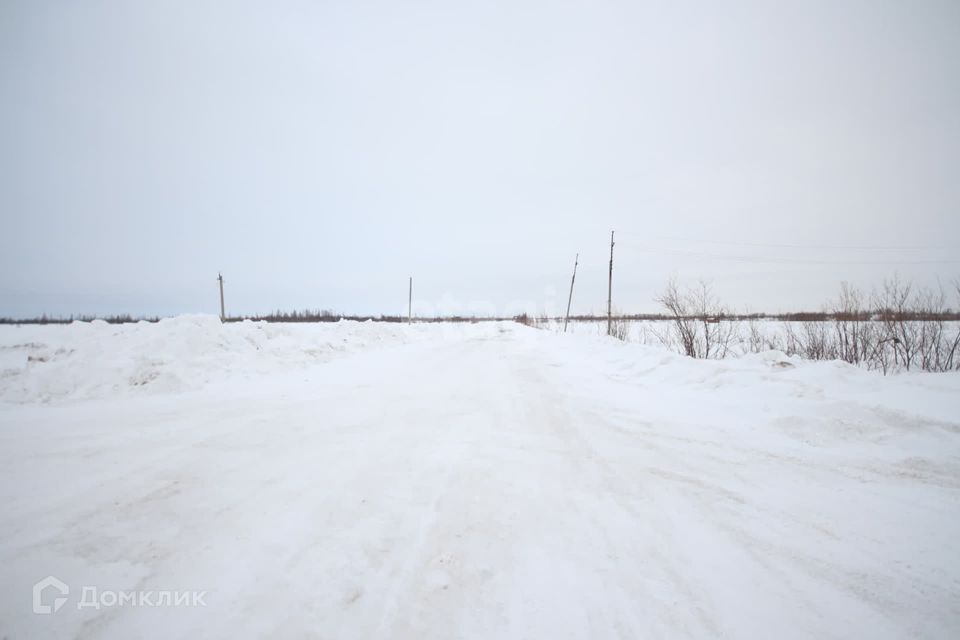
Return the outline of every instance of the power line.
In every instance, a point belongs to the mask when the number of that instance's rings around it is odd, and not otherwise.
[[[954,249],[956,247],[941,245],[831,245],[807,244],[777,243],[766,243],[687,238],[683,237],[645,234],[621,231],[622,235],[652,238],[697,244],[712,244],[749,247],[803,249],[830,250],[884,251],[896,252],[938,250]]]
[[[644,251],[692,255],[733,262],[752,263],[795,264],[828,265],[911,265],[934,264],[960,264],[960,260],[869,260],[865,261],[853,260],[818,260],[781,257],[770,258],[750,256],[734,256],[687,250],[643,246],[635,248]]]

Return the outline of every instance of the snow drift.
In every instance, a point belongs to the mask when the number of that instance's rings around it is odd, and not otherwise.
[[[424,327],[392,323],[354,322],[283,324],[260,322],[223,323],[214,315],[183,315],[153,323],[109,324],[103,321],[77,322],[66,325],[29,325],[0,327],[0,401],[24,403],[85,399],[130,392],[180,392],[201,388],[204,384],[236,375],[256,375],[315,364],[374,345],[408,342],[424,336]]]

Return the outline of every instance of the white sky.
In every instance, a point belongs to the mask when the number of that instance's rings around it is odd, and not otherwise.
[[[895,272],[927,284],[960,276],[960,3],[954,1],[580,2],[513,0],[501,2],[5,2],[0,6],[0,315],[217,312],[216,274],[225,273],[228,312],[253,313],[279,308],[328,308],[350,313],[397,313],[406,308],[407,275],[414,275],[418,311],[510,313],[523,304],[562,310],[575,252],[582,256],[574,312],[601,311],[605,306],[609,230],[617,229],[614,305],[631,312],[656,310],[652,299],[670,275],[708,278],[733,308],[771,311],[821,307],[844,279],[869,288]]]

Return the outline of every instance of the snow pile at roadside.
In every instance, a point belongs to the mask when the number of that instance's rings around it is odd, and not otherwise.
[[[215,315],[185,315],[156,322],[113,325],[101,321],[77,322],[67,325],[33,325],[0,327],[0,401],[23,403],[95,398],[126,392],[183,392],[231,375],[261,374],[317,363],[376,344],[403,343],[426,336],[425,327],[378,322],[282,323],[249,322],[222,324]]]
[[[825,423],[828,417],[851,410],[851,404],[882,416],[882,421],[910,426],[919,422],[953,425],[960,414],[960,373],[902,372],[887,376],[840,361],[812,361],[775,351],[745,354],[720,360],[693,359],[662,347],[628,343],[604,336],[570,336],[556,335],[557,346],[594,374],[590,379],[618,381],[630,387],[633,398],[647,397],[644,412],[662,420],[715,420],[717,415],[703,413],[704,398],[708,397],[723,409],[722,415],[736,416],[741,424],[746,415],[781,416],[795,409],[818,422]],[[620,398],[610,398],[611,405],[619,403]],[[594,392],[603,393],[600,381]],[[540,332],[550,341],[551,332]]]

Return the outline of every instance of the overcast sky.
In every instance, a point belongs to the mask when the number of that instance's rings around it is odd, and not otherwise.
[[[626,312],[654,311],[653,298],[669,277],[709,279],[728,304],[740,310],[818,309],[846,280],[868,288],[896,272],[927,284],[960,276],[960,4],[954,0],[705,2],[510,0],[499,2],[129,2],[4,0],[0,7],[0,315],[218,312],[216,275],[225,274],[228,313],[311,307],[358,313],[396,313],[406,308],[407,276],[413,275],[418,311],[509,313],[522,304],[562,311],[575,253],[581,253],[574,312],[605,310],[609,230],[616,229],[614,303]]]

